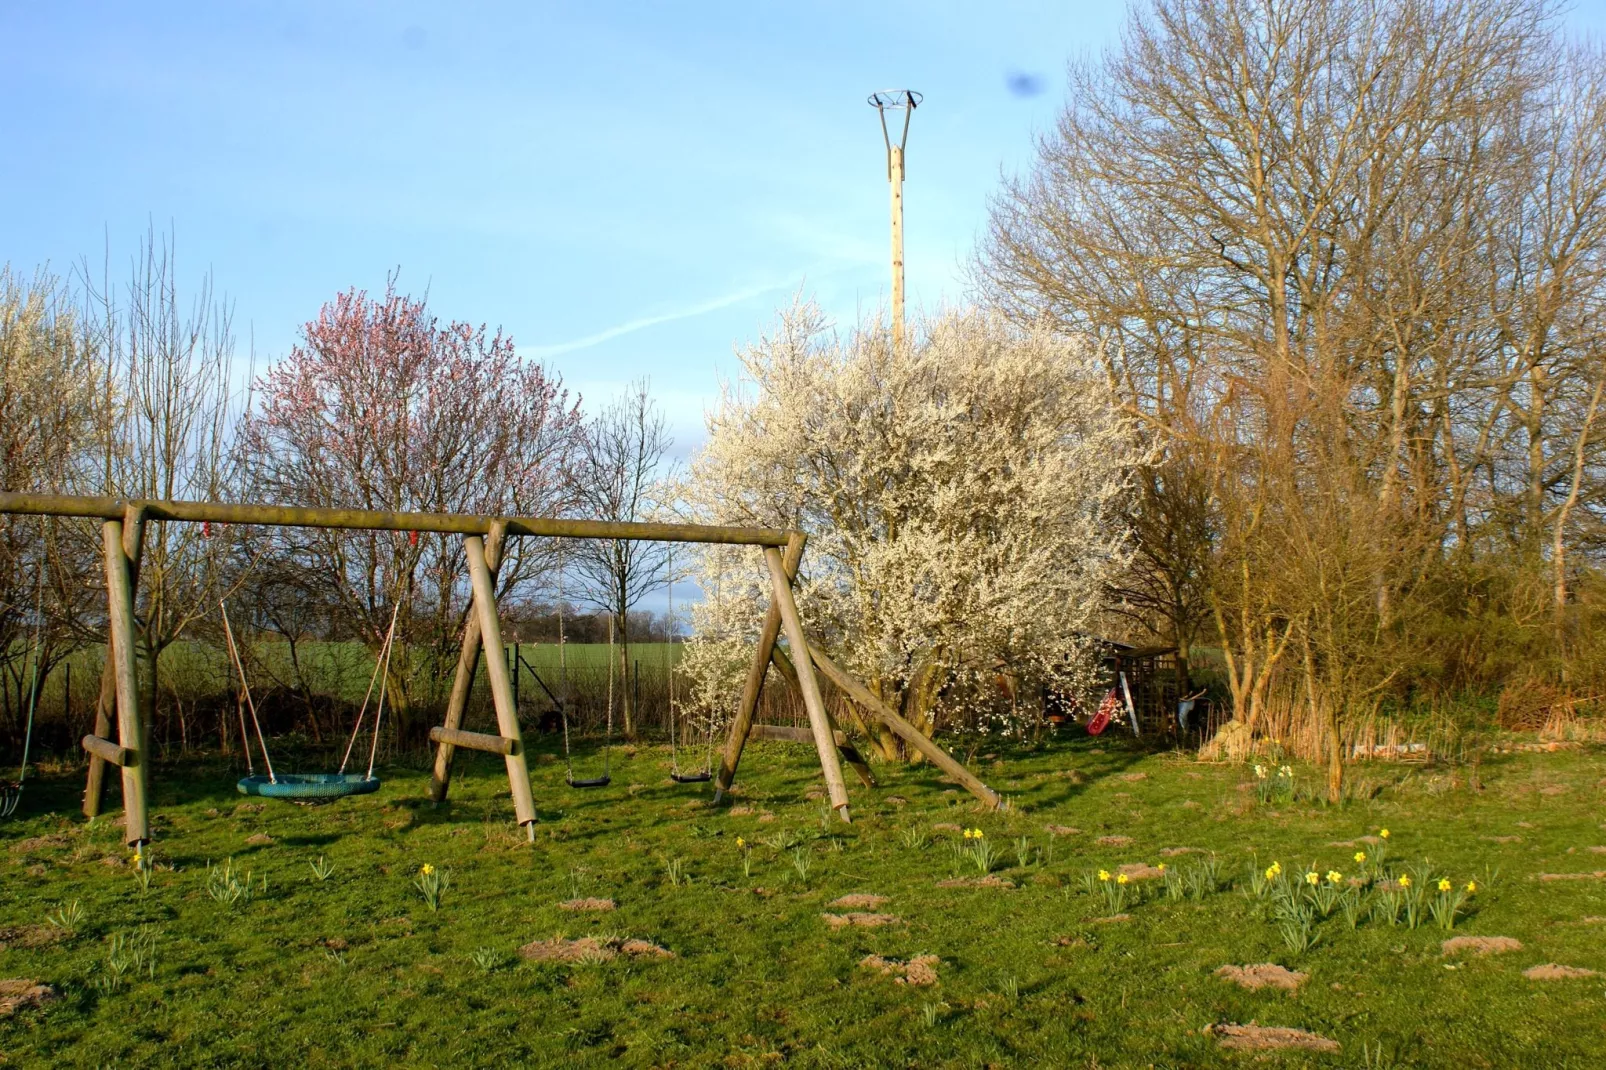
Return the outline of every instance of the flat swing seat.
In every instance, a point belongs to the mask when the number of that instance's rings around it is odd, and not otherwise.
[[[712,772],[702,772],[687,774],[671,773],[670,776],[672,781],[679,783],[701,783],[710,781],[712,778]]]
[[[331,799],[377,792],[381,783],[378,778],[362,774],[316,773],[312,774],[282,774],[274,778],[258,775],[248,776],[238,781],[237,790],[243,795],[292,800],[309,800]]]
[[[579,789],[596,788],[608,786],[611,782],[611,776],[605,775],[600,777],[585,779],[578,779],[571,777],[566,778],[566,782],[569,787]]]

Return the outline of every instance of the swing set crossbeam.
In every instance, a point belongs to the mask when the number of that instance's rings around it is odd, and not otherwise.
[[[0,493],[0,514],[63,516],[120,521],[129,507],[140,508],[147,520],[359,530],[372,530],[486,536],[499,526],[506,534],[522,536],[766,546],[784,546],[793,533],[778,529],[732,526],[594,521],[570,519],[390,511],[179,501],[134,501],[109,497]]]

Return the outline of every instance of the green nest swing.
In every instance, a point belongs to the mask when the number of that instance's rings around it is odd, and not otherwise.
[[[223,613],[224,630],[230,655],[240,682],[245,707],[240,711],[242,739],[246,739],[245,710],[249,710],[267,770],[267,775],[256,774],[248,742],[245,747],[249,774],[237,781],[237,790],[243,795],[302,802],[317,802],[377,792],[382,783],[373,773],[388,678],[388,666],[400,604],[398,600],[350,739],[339,770],[332,773],[301,773],[279,774],[273,768],[242,663],[225,609]],[[379,691],[368,768],[364,774],[345,772],[377,683]]]

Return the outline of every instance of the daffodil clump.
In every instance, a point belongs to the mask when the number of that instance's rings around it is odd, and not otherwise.
[[[752,865],[751,846],[743,837],[737,837],[736,846],[741,855],[744,877],[751,878],[751,869]]]
[[[999,857],[999,852],[980,828],[963,830],[964,841],[957,855],[963,860],[968,860],[984,876],[991,872]]]
[[[450,885],[449,873],[438,869],[430,863],[424,863],[420,868],[413,882],[431,911],[438,911],[443,894]]]

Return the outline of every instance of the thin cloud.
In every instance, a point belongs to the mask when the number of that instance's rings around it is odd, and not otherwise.
[[[529,355],[540,358],[554,356],[592,347],[625,335],[666,323],[691,318],[719,310],[783,288],[787,284],[766,284],[747,288],[704,302],[652,316],[636,318],[569,342],[530,347],[527,351]]]

